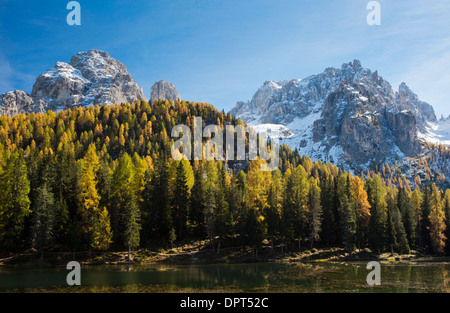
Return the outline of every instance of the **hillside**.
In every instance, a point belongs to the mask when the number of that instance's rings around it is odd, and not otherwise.
[[[79,107],[55,113],[0,116],[0,253],[6,254],[12,251],[23,251],[31,247],[41,251],[43,259],[48,248],[53,251],[130,250],[146,247],[152,249],[169,246],[174,242],[183,243],[199,239],[208,241],[212,250],[219,253],[221,248],[233,246],[248,246],[256,253],[264,241],[294,250],[321,245],[343,246],[351,250],[356,248],[389,249],[392,244],[398,253],[407,253],[412,249],[441,254],[446,253],[450,205],[450,191],[441,191],[433,184],[412,190],[408,181],[400,174],[385,170],[380,175],[372,172],[357,176],[322,162],[314,162],[285,146],[280,148],[281,170],[262,172],[260,168],[261,160],[250,162],[247,171],[234,171],[223,162],[205,161],[201,162],[175,161],[170,158],[170,133],[173,126],[182,123],[191,126],[193,116],[202,116],[207,123],[216,123],[221,126],[239,122],[230,115],[218,111],[208,104],[165,100],[149,104],[143,101],[120,105]]]

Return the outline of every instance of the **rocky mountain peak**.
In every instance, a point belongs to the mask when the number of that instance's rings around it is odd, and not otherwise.
[[[175,87],[172,83],[161,80],[162,81],[155,82],[155,83],[151,88],[151,100],[152,102],[158,100],[170,100],[174,101],[176,100],[181,101],[181,97],[179,93]]]
[[[90,50],[85,52],[80,52],[72,57],[70,63],[58,61],[53,68],[38,76],[32,90],[31,95],[22,96],[25,92],[14,91],[13,93],[20,96],[12,97],[10,93],[5,94],[0,97],[0,107],[2,108],[0,112],[44,112],[48,110],[61,110],[75,106],[108,105],[119,103],[132,102],[136,100],[147,100],[142,90],[133,79],[125,66],[119,61],[113,58],[106,52],[98,50]]]
[[[70,63],[73,67],[79,69],[85,78],[92,82],[96,82],[103,79],[112,79],[119,75],[129,75],[127,69],[123,63],[110,57],[110,55],[106,52],[98,50],[90,50],[86,52],[80,52],[73,56]]]
[[[395,96],[396,96],[396,103],[400,109],[404,110],[408,110],[414,113],[417,117],[418,122],[420,130],[424,131],[427,122],[435,122],[437,119],[433,107],[429,104],[425,102],[420,100],[418,96],[417,96],[404,82],[400,84],[399,89]]]
[[[263,128],[277,127],[281,124],[291,130],[294,135],[285,138],[285,142],[299,150],[300,154],[308,155],[312,158],[361,169],[366,168],[371,164],[377,164],[416,155],[422,150],[418,138],[418,131],[425,128],[426,123],[435,120],[434,111],[430,105],[422,101],[403,83],[395,93],[390,84],[376,72],[363,67],[358,59],[336,68],[328,67],[321,73],[283,83],[268,81],[261,86],[249,102],[238,102],[236,106],[230,113],[253,125]]]

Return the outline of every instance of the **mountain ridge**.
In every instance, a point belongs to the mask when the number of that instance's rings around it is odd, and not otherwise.
[[[278,82],[266,81],[256,92],[250,101],[237,103],[230,113],[261,129],[270,130],[265,124],[277,125],[278,131],[284,126],[283,133],[290,136],[282,139],[294,149],[298,149],[301,155],[307,155],[315,160],[329,161],[349,169],[367,169],[372,165],[386,162],[391,163],[406,157],[415,157],[423,153],[420,135],[428,132],[429,123],[437,122],[433,107],[420,99],[404,82],[400,85],[397,91],[375,71],[363,67],[358,59],[352,62],[345,63],[339,68],[328,67],[321,73],[304,78]]]
[[[20,90],[10,91],[0,95],[0,114],[9,116],[19,113],[41,113],[51,109],[57,111],[77,106],[85,106],[105,104],[106,105],[125,102],[132,102],[136,100],[147,100],[142,90],[133,79],[124,64],[113,58],[106,52],[95,49],[76,53],[69,63],[58,61],[55,66],[37,77],[30,94]]]

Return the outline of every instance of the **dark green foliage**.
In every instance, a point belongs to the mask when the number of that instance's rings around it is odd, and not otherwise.
[[[178,239],[183,239],[187,232],[188,213],[189,197],[189,193],[186,174],[183,162],[179,161],[176,171],[175,184],[175,188],[174,192],[172,196],[172,210],[173,222]]]

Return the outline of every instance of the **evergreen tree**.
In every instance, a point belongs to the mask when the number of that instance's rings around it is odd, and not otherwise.
[[[397,199],[397,205],[401,215],[408,242],[410,246],[414,246],[416,239],[416,231],[414,206],[408,193],[404,188],[400,188],[398,192]]]
[[[49,189],[47,183],[44,183],[36,192],[36,199],[33,204],[32,223],[32,246],[40,251],[41,261],[44,261],[44,251],[48,246],[53,238],[56,224],[56,215],[54,195]]]
[[[428,252],[432,252],[432,247],[430,234],[430,230],[431,224],[430,226],[431,203],[431,187],[425,185],[423,192],[422,204],[421,209],[421,217],[419,221],[420,236],[419,243],[419,247],[423,249]]]
[[[140,219],[140,212],[137,203],[136,197],[132,191],[128,190],[126,194],[125,200],[124,215],[123,213],[124,224],[123,241],[125,245],[128,249],[128,259],[131,260],[131,251],[139,247],[140,241],[140,232],[141,228]]]
[[[175,228],[177,238],[182,239],[185,237],[187,230],[188,215],[189,193],[186,174],[183,161],[178,161],[178,165],[176,168],[175,189],[172,195],[172,211],[173,221]]]
[[[387,202],[387,244],[400,253],[404,253],[409,254],[410,250],[405,229],[403,224],[401,215],[397,205],[397,202],[393,194],[389,194],[387,197],[388,201]]]
[[[326,176],[322,181],[321,196],[321,200],[323,211],[322,234],[321,233],[322,241],[326,242],[328,246],[331,244],[336,244],[338,231],[337,220],[336,216],[338,211],[336,197],[334,182],[333,177]]]
[[[383,182],[381,178],[378,174],[374,174],[371,178],[367,180],[367,191],[370,207],[371,205],[370,211],[371,217],[369,225],[370,234],[369,239],[370,245],[374,248],[379,250],[384,248],[386,240],[385,239],[386,232],[387,212],[385,198],[386,191]]]
[[[322,221],[322,209],[320,201],[320,189],[317,184],[316,180],[314,178],[310,178],[309,182],[308,205],[309,210],[310,234],[311,250],[313,247],[314,241],[320,240],[320,236]]]
[[[150,230],[150,236],[155,237],[160,239],[162,243],[167,243],[169,237],[170,231],[173,226],[173,221],[170,208],[170,200],[168,186],[169,182],[168,163],[165,154],[157,160],[157,168],[151,180],[149,193],[148,191],[145,203],[145,209],[148,213],[147,218],[148,218],[147,223]]]
[[[204,197],[203,174],[203,167],[199,166],[195,173],[194,180],[194,184],[191,193],[189,206],[190,216],[190,222],[193,229],[193,233],[198,236],[202,237],[206,235],[205,214],[205,201]]]
[[[18,240],[24,229],[25,219],[31,212],[29,195],[30,191],[30,183],[28,179],[26,164],[22,156],[17,153],[12,153],[7,159],[0,175],[0,246],[11,248],[16,246]]]
[[[229,207],[226,198],[226,192],[227,188],[226,175],[225,169],[222,163],[218,163],[219,169],[218,183],[215,192],[215,201],[214,222],[214,226],[215,232],[219,237],[219,239],[224,239],[225,237],[233,234],[233,221],[231,212],[229,211]]]
[[[355,199],[352,188],[351,181],[349,174],[347,175],[341,175],[338,180],[338,197],[340,200],[339,211],[340,215],[340,227],[342,235],[343,243],[348,249],[354,249],[356,241],[356,214]]]
[[[257,209],[251,208],[247,211],[246,224],[246,229],[248,230],[246,233],[247,240],[246,241],[248,245],[254,249],[254,255],[257,256],[258,254],[258,249],[260,249],[262,245],[262,242],[264,238],[266,229],[264,223],[264,218],[259,213]]]

